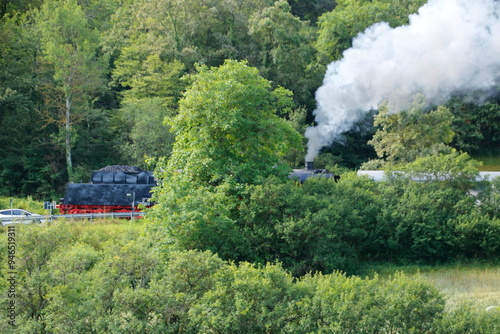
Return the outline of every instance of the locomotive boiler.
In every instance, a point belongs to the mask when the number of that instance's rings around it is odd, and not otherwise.
[[[307,179],[311,177],[318,178],[329,178],[327,179],[333,178],[337,182],[340,178],[340,176],[334,174],[327,169],[315,169],[313,162],[307,161],[305,163],[305,169],[294,169],[292,173],[289,174],[289,178],[297,180],[303,183]]]

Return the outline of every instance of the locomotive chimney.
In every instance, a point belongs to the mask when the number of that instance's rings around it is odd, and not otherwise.
[[[314,168],[314,162],[312,161],[305,161],[305,166],[307,170],[313,170]]]

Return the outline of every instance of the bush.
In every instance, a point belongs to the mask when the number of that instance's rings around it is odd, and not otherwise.
[[[500,218],[490,218],[475,211],[469,215],[463,215],[459,217],[454,221],[455,229],[455,234],[457,246],[457,253],[466,258],[476,258],[493,260],[500,256]]]
[[[478,310],[471,305],[466,303],[463,303],[454,309],[444,314],[442,318],[436,322],[436,327],[435,334],[453,334],[457,333],[464,334],[487,334],[500,332],[500,314],[497,312],[487,312],[484,310]]]
[[[241,214],[239,223],[247,232],[248,238],[256,251],[256,259],[267,261],[281,261],[284,267],[297,276],[316,271],[331,272],[336,269],[353,270],[361,257],[376,251],[370,235],[376,225],[376,218],[380,209],[380,204],[373,192],[373,186],[370,181],[346,175],[339,183],[325,179],[310,179],[303,184],[277,182],[270,180],[265,184],[249,188],[249,199],[240,209]]]
[[[283,327],[289,319],[288,305],[294,300],[290,293],[293,289],[293,278],[277,265],[270,265],[260,268],[247,263],[242,263],[238,266],[233,265],[224,267],[215,276],[215,286],[199,300],[190,312],[190,321],[196,329],[196,333],[232,333],[236,334],[269,333],[281,333]]]
[[[381,214],[378,218],[379,228],[385,235],[387,242],[386,256],[385,260],[435,263],[448,261],[453,258],[458,245],[455,236],[455,220],[464,215],[468,215],[474,211],[474,198],[470,197],[465,190],[461,188],[461,182],[455,187],[443,182],[434,180],[427,181],[423,180],[414,181],[415,174],[389,174],[389,181],[379,183],[384,203]]]
[[[409,278],[401,274],[388,278],[361,279],[336,272],[332,274],[308,274],[301,278],[295,278],[279,264],[255,265],[244,262],[237,264],[225,261],[211,252],[190,251],[174,252],[159,248],[155,240],[123,225],[57,223],[49,225],[23,225],[15,228],[19,238],[18,266],[17,327],[8,326],[4,314],[0,328],[1,333],[216,333],[295,333],[318,332],[341,333],[488,333],[499,331],[498,317],[464,308],[445,313],[443,297],[431,286],[418,278]],[[321,190],[321,183],[311,183],[307,187],[309,195]],[[97,248],[91,236],[103,242]],[[333,193],[339,191],[328,186],[325,191]],[[7,297],[4,293],[0,302],[5,304]]]
[[[288,325],[287,332],[292,333],[310,333],[314,332],[343,333],[426,333],[431,329],[435,318],[440,316],[444,309],[444,299],[436,290],[420,280],[410,279],[400,273],[389,279],[382,279],[378,277],[364,280],[358,277],[347,277],[339,273],[328,275],[305,276],[297,285],[308,291],[307,295],[296,302],[293,308],[294,315],[297,321]]]

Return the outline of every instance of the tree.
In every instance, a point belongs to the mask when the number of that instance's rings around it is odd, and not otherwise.
[[[215,0],[142,0],[138,1],[128,1],[116,15],[113,28],[107,42],[110,47],[120,50],[124,47],[132,46],[139,46],[135,55],[127,56],[143,57],[149,53],[159,53],[162,59],[169,62],[175,60],[181,61],[188,69],[192,70],[196,62],[213,66],[219,66],[227,59],[236,59],[251,58],[253,44],[248,44],[248,19],[254,13],[273,4],[273,0],[250,0],[246,1],[232,0],[223,1]]]
[[[4,195],[31,195],[38,198],[53,195],[54,186],[62,175],[59,171],[59,154],[47,139],[54,130],[52,127],[40,128],[42,119],[36,111],[36,105],[40,103],[40,97],[38,93],[39,78],[34,71],[39,60],[38,54],[34,51],[38,46],[36,34],[28,14],[17,14],[0,19],[0,85],[0,122],[2,126],[0,133],[0,192]]]
[[[386,106],[381,107],[378,115],[375,116],[374,124],[379,127],[373,138],[369,143],[374,147],[379,158],[384,158],[389,162],[393,164],[413,162],[416,158],[441,153],[451,153],[451,148],[446,145],[452,141],[454,133],[451,129],[451,125],[453,117],[449,110],[446,107],[440,106],[436,109],[426,113],[423,108],[423,104],[416,102],[410,110],[403,112],[393,114],[389,113]]]
[[[276,114],[286,115],[292,103],[290,92],[282,88],[271,90],[270,82],[261,77],[256,69],[247,66],[246,62],[226,61],[224,65],[218,68],[198,67],[199,73],[193,77],[193,83],[179,103],[179,113],[170,123],[176,136],[172,156],[168,163],[168,171],[180,169],[183,177],[200,185],[217,184],[228,177],[246,183],[254,183],[262,176],[270,175],[280,163],[282,157],[292,149],[300,147],[301,137],[286,120]]]
[[[473,155],[477,154],[492,155],[500,153],[500,106],[498,102],[492,101],[485,103],[480,103],[480,101],[467,101],[462,98],[453,98],[446,104],[454,116],[452,126],[453,130],[456,134],[452,144],[455,148],[465,151]]]
[[[181,78],[184,72],[184,67],[178,60],[168,63],[162,60],[158,54],[151,54],[143,61],[126,61],[122,58],[117,61],[114,76],[121,81],[122,85],[129,88],[121,93],[124,97],[121,106],[119,118],[126,124],[129,130],[124,143],[121,147],[122,154],[132,163],[139,165],[144,165],[145,157],[170,157],[174,136],[166,123],[166,119],[174,116],[177,111],[178,100],[186,84]],[[132,52],[132,48],[124,48],[124,52]]]
[[[41,37],[41,46],[43,59],[50,68],[52,80],[46,85],[45,93],[46,101],[46,113],[47,121],[59,125],[63,134],[68,176],[71,181],[73,180],[73,169],[72,146],[74,142],[73,124],[79,120],[86,105],[91,99],[89,94],[98,89],[101,85],[104,71],[102,59],[97,56],[97,49],[99,40],[97,32],[88,28],[88,22],[82,9],[75,0],[66,0],[60,1],[48,0],[43,5],[37,18],[37,22]]]
[[[337,0],[337,6],[332,11],[324,14],[318,20],[319,34],[316,44],[318,52],[318,62],[323,65],[327,64],[342,57],[343,51],[351,47],[353,38],[359,33],[363,31],[374,23],[383,22],[387,22],[393,27],[399,26],[408,23],[408,15],[416,12],[421,5],[425,4],[426,0],[377,0],[373,1],[363,0]]]
[[[336,1],[328,0],[290,0],[288,1],[292,8],[292,12],[295,16],[299,17],[303,20],[309,20],[312,24],[316,24],[316,22],[319,16],[334,9],[336,5]]]
[[[28,12],[28,10],[39,7],[42,1],[43,0],[0,0],[0,20],[7,14],[13,14],[17,12],[24,13]]]
[[[271,83],[259,76],[257,69],[248,66],[245,62],[227,61],[224,65],[218,68],[199,67],[199,73],[192,77],[193,83],[180,101],[179,114],[169,122],[176,136],[171,157],[167,162],[159,162],[155,170],[156,175],[160,180],[160,185],[155,190],[154,199],[157,203],[150,216],[154,221],[154,225],[163,231],[164,240],[168,245],[182,249],[212,250],[224,259],[243,259],[248,257],[248,244],[242,226],[237,224],[238,209],[247,184],[259,183],[269,174],[277,174],[290,168],[283,164],[282,159],[291,149],[301,147],[301,137],[287,121],[276,114],[286,114],[292,102],[289,91],[279,88],[271,90]]]
[[[256,56],[252,64],[258,68],[261,75],[270,80],[276,85],[280,85],[293,91],[296,102],[300,104],[314,105],[313,91],[320,85],[319,79],[321,75],[310,64],[314,61],[315,51],[311,42],[314,38],[315,29],[311,28],[308,22],[302,21],[291,13],[291,7],[286,1],[281,0],[259,12],[254,14],[249,21],[249,34],[253,39],[257,49]]]

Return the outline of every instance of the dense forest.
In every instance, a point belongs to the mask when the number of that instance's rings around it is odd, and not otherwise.
[[[140,1],[97,0],[80,1],[2,0],[0,8],[0,78],[0,195],[30,195],[40,199],[60,198],[63,185],[68,181],[87,182],[91,171],[107,165],[126,164],[152,169],[154,165],[145,165],[148,158],[170,157],[175,136],[168,122],[179,113],[179,101],[201,66],[218,67],[228,60],[245,61],[275,88],[282,87],[293,93],[289,112],[280,114],[302,135],[306,127],[314,122],[312,114],[316,107],[315,91],[321,84],[326,67],[331,62],[339,59],[357,34],[374,23],[384,21],[394,27],[408,24],[408,14],[415,13],[425,0],[378,1],[330,0],[300,1],[238,0]],[[479,106],[457,95],[447,106],[454,116],[452,128],[455,134],[450,146],[474,154],[491,151],[499,146],[498,130],[499,108],[494,95],[493,99]],[[378,155],[369,143],[376,129],[373,125],[373,112],[343,136],[342,142],[324,148],[317,162],[321,165],[357,168],[364,162]],[[296,151],[285,157],[288,166],[295,167],[303,165],[302,153]]]
[[[320,168],[326,167],[341,175],[341,179],[312,178],[303,183],[288,178],[291,168],[303,167],[307,144],[306,129],[325,120],[318,116],[318,90],[328,81],[325,75],[360,42],[355,36],[374,25],[384,32],[411,24],[411,16],[428,1],[405,0],[0,0],[0,196],[18,196],[46,200],[59,198],[66,182],[87,182],[91,171],[107,165],[133,165],[154,171],[158,184],[153,193],[154,206],[145,212],[145,219],[115,222],[66,222],[2,227],[7,237],[0,239],[1,249],[9,249],[9,260],[0,263],[2,273],[0,302],[12,308],[0,313],[0,330],[9,333],[495,333],[500,327],[500,316],[466,304],[450,308],[444,296],[426,282],[399,274],[382,278],[370,271],[372,264],[429,265],[472,262],[496,265],[500,256],[500,179],[477,181],[479,162],[470,157],[500,154],[500,93],[489,85],[488,92],[439,89],[442,103],[430,103],[424,94],[414,94],[401,112],[395,113],[390,100],[371,105],[334,141],[326,141],[314,162]],[[387,180],[379,183],[354,173],[358,169],[385,169]],[[370,86],[362,91],[375,95],[380,87]],[[496,74],[495,61],[486,69]],[[443,0],[429,0],[435,3],[454,3]],[[377,73],[367,66],[365,74]]]

